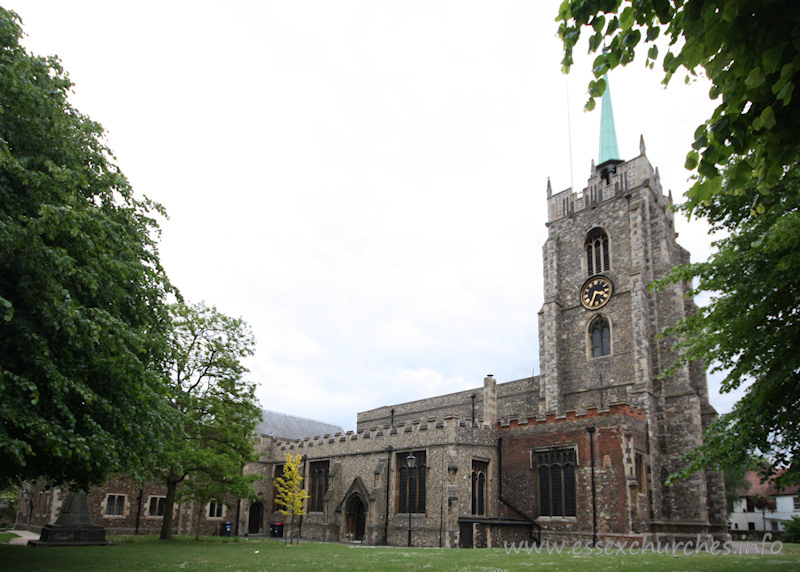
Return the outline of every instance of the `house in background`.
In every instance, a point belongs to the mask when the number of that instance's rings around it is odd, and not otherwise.
[[[774,485],[774,477],[762,483],[760,475],[756,472],[750,470],[745,477],[750,486],[747,491],[734,505],[734,509],[729,515],[729,525],[731,533],[752,531],[775,532],[784,530],[784,522],[796,515],[800,516],[800,485],[791,486],[778,491]],[[776,508],[773,512],[768,510],[764,512],[755,507],[754,501],[759,496],[774,498],[776,502]]]

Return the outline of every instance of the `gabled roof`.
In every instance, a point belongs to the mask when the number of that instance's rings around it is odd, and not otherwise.
[[[339,432],[344,433],[342,427],[332,424],[269,410],[262,410],[262,420],[257,426],[255,432],[259,435],[270,435],[278,438],[289,439],[301,439],[332,434]]]
[[[750,471],[746,473],[745,478],[749,484],[749,488],[745,496],[751,497],[760,495],[769,496],[794,495],[800,490],[800,485],[793,485],[785,487],[778,491],[774,485],[774,481],[775,477],[781,475],[786,469],[780,469],[775,476],[771,477],[765,482],[761,483],[761,476],[758,472]]]

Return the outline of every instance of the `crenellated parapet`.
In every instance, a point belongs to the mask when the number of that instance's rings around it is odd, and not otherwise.
[[[663,207],[673,201],[669,193],[664,194],[661,184],[658,169],[653,167],[646,155],[642,154],[635,158],[617,165],[614,172],[600,173],[594,166],[586,187],[579,192],[569,188],[554,194],[548,182],[548,224],[563,218],[597,207],[601,203],[619,197],[626,196],[636,189],[649,188],[654,198]],[[667,215],[672,219],[672,212]]]
[[[498,423],[498,428],[502,429],[547,423],[557,423],[561,421],[570,421],[619,415],[631,417],[644,421],[646,413],[644,409],[625,403],[615,403],[609,405],[606,409],[601,409],[596,406],[590,406],[581,410],[568,410],[562,416],[555,413],[551,413],[541,416],[537,416],[518,418],[502,418]]]
[[[434,417],[402,421],[392,425],[375,426],[357,431],[338,432],[299,440],[279,439],[268,436],[262,437],[262,447],[278,453],[273,461],[280,461],[286,453],[295,455],[299,453],[313,458],[364,453],[384,450],[390,446],[394,449],[414,447],[423,447],[445,443],[456,445],[492,445],[496,436],[496,427],[483,426],[478,419],[473,425],[471,419],[450,415],[442,417]]]

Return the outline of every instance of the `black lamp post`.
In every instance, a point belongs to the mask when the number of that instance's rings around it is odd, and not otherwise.
[[[411,507],[410,484],[412,472],[416,465],[416,458],[413,454],[413,452],[409,452],[406,461],[408,470],[407,479],[407,498],[408,522],[408,547],[411,547],[411,536],[412,532],[411,525],[411,513],[412,507]]]

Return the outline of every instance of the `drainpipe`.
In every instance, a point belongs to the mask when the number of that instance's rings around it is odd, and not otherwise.
[[[595,467],[593,440],[593,436],[595,432],[595,427],[591,425],[586,428],[587,433],[589,434],[590,448],[591,485],[592,497],[592,511],[593,527],[592,546],[596,546],[597,536],[596,496]]]
[[[139,488],[138,501],[138,506],[135,524],[135,534],[138,535],[139,533],[140,518],[142,510],[143,492],[143,488],[144,482],[143,480]]]
[[[391,467],[391,463],[393,447],[390,444],[386,449],[387,455],[388,457],[387,462],[386,485],[385,517],[384,543],[388,545],[389,510],[390,483]],[[392,411],[392,416],[394,413],[394,408]]]

